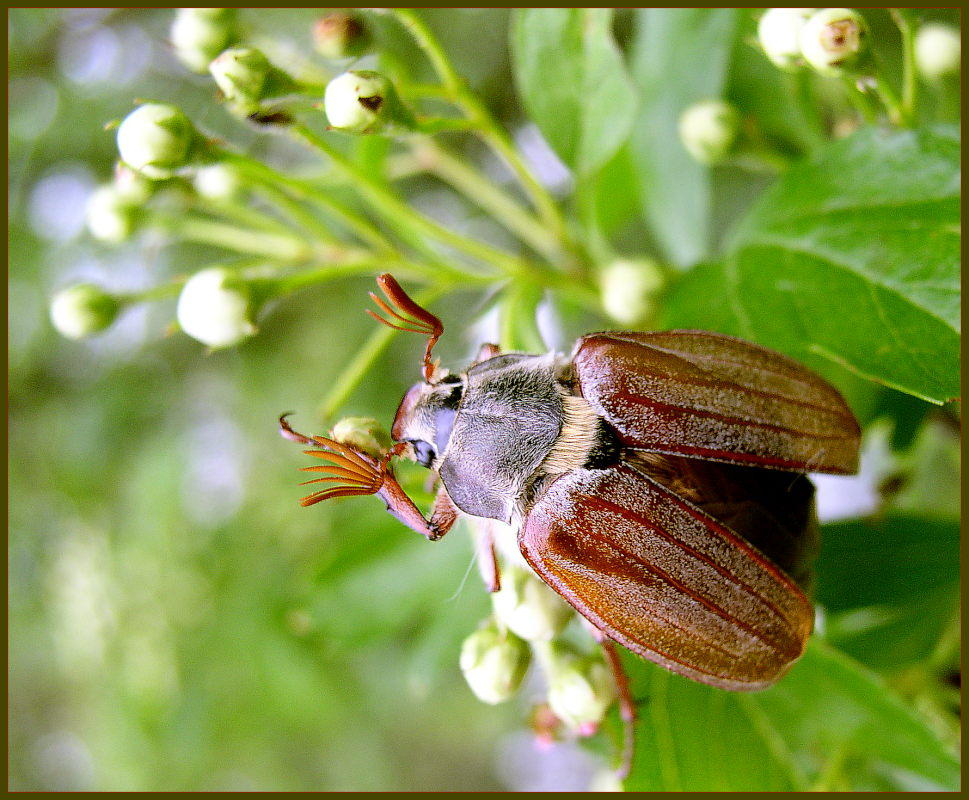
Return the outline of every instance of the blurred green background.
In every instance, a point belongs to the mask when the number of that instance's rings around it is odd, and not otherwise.
[[[469,538],[459,529],[434,546],[405,530],[374,501],[355,499],[306,510],[298,508],[300,452],[276,435],[276,416],[293,410],[296,429],[320,430],[317,408],[339,370],[374,328],[362,311],[371,280],[346,278],[281,301],[260,323],[260,334],[237,348],[208,354],[197,342],[166,330],[174,316],[173,300],[133,308],[106,334],[77,343],[58,337],[48,321],[48,299],[58,288],[89,279],[121,292],[141,289],[210,264],[218,252],[146,235],[116,248],[98,243],[83,231],[84,201],[93,188],[111,176],[115,137],[102,126],[127,114],[136,97],[178,103],[200,128],[279,164],[299,164],[306,156],[239,124],[214,99],[210,79],[187,73],[164,44],[173,13],[164,10],[16,9],[9,12],[9,703],[10,788],[16,790],[322,790],[576,789],[585,787],[598,762],[573,744],[540,754],[525,729],[525,702],[486,707],[471,695],[456,664],[460,645],[490,607],[474,572]],[[510,72],[507,11],[443,10],[425,14],[464,73],[505,123],[522,122]],[[908,509],[942,508],[939,552],[948,552],[957,505],[958,457],[952,435],[915,434],[927,410],[904,395],[867,386],[854,394],[866,423],[885,415],[923,450],[910,456],[923,466],[943,460],[943,479],[909,502]],[[390,422],[400,396],[417,377],[417,347],[405,337],[394,342],[344,408]],[[715,172],[714,242],[769,180],[734,168]],[[313,11],[244,12],[243,22],[284,50],[308,51]],[[640,249],[651,240],[628,194],[599,198],[616,240]],[[860,643],[847,621],[845,650],[896,679],[920,655],[893,661],[898,648]],[[437,352],[448,367],[463,364],[484,336],[453,324]],[[938,637],[951,634],[954,571],[941,566],[936,601]],[[447,324],[485,309],[482,296],[457,293],[434,307]],[[577,315],[565,318],[564,347],[574,335],[607,322]],[[428,208],[442,202],[431,185],[415,179],[407,187]],[[746,67],[750,86],[773,69],[764,59]],[[852,561],[848,546],[826,556],[832,570]],[[620,14],[616,30],[621,43],[631,36],[632,16]],[[395,57],[419,61],[412,46],[401,41]],[[936,729],[952,735],[951,719],[935,719]]]

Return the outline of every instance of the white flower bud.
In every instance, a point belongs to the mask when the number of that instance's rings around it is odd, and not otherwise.
[[[345,72],[329,82],[324,93],[324,108],[331,127],[351,133],[374,133],[390,126],[412,131],[417,126],[414,117],[401,101],[389,80],[378,72],[363,70]]]
[[[553,712],[569,727],[584,735],[593,734],[617,696],[614,676],[601,657],[583,657],[569,652],[555,643],[544,648],[543,659],[549,682],[548,702]]]
[[[868,46],[869,33],[863,17],[854,10],[842,8],[826,8],[814,13],[805,23],[800,32],[800,48],[805,61],[821,74],[836,76],[860,67],[869,53]]]
[[[193,186],[199,195],[210,200],[225,200],[232,199],[241,191],[242,183],[240,176],[235,168],[227,164],[217,163],[200,167],[195,172],[193,179]]]
[[[315,23],[313,29],[313,40],[316,51],[325,58],[334,60],[360,57],[370,46],[371,38],[363,22],[358,16],[342,12],[336,12],[324,16]]]
[[[758,24],[758,40],[768,58],[776,65],[782,68],[790,68],[802,63],[802,59],[799,40],[800,31],[806,21],[816,9],[810,8],[770,8],[762,15]]]
[[[236,10],[232,8],[182,8],[177,10],[176,15],[170,30],[170,39],[177,57],[192,70],[200,73],[205,72],[211,61],[231,43],[235,36],[235,20]]]
[[[331,431],[331,437],[338,442],[353,446],[375,457],[379,458],[388,450],[392,443],[389,435],[379,422],[373,418],[357,417],[347,417],[338,421]]]
[[[215,267],[203,270],[192,276],[183,287],[177,303],[177,320],[182,330],[190,336],[213,348],[229,347],[254,334],[257,330],[251,319],[251,298],[246,284],[234,273],[228,269]]]
[[[600,274],[600,286],[603,307],[607,314],[621,324],[631,325],[651,317],[655,311],[655,297],[664,285],[665,279],[658,263],[651,259],[619,259],[608,265]]]
[[[92,284],[79,284],[59,292],[53,297],[50,308],[50,318],[55,328],[64,336],[71,339],[79,339],[101,331],[110,326],[118,315],[121,305],[117,298]]]
[[[922,77],[930,82],[936,82],[948,75],[958,75],[961,63],[961,36],[957,29],[948,25],[931,23],[918,28],[915,40],[915,55],[917,68]]]
[[[508,631],[500,631],[492,624],[475,632],[463,642],[460,658],[460,667],[470,688],[479,699],[488,704],[497,704],[510,698],[519,688],[530,661],[530,652],[526,643]]]
[[[571,607],[541,581],[525,570],[514,567],[506,567],[501,574],[501,590],[491,595],[494,612],[499,621],[513,632],[526,641],[550,641],[567,625],[572,613]]]
[[[381,112],[386,102],[389,81],[380,74],[368,71],[350,71],[342,74],[330,81],[326,88],[324,98],[324,109],[330,125],[334,128],[350,132],[362,133],[374,130],[381,126]]]
[[[130,236],[135,226],[138,210],[119,193],[114,185],[108,184],[99,187],[92,192],[87,201],[85,213],[87,228],[96,239],[111,243],[120,243]]]
[[[157,179],[169,177],[179,168],[187,165],[196,135],[193,126],[183,112],[173,106],[162,104],[145,104],[130,113],[122,122],[117,131],[117,143],[122,162],[150,178]]]
[[[718,100],[708,100],[696,103],[686,109],[681,115],[679,121],[679,132],[682,143],[689,153],[699,162],[705,164],[715,164],[724,160],[731,150],[739,132],[740,122],[740,114],[731,104]]]
[[[258,109],[259,103],[264,97],[267,82],[272,66],[261,51],[250,48],[233,48],[224,51],[209,64],[209,70],[225,99],[236,106],[245,113],[251,113]]]

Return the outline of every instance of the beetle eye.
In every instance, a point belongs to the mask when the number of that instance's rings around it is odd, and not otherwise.
[[[422,440],[415,440],[411,442],[414,449],[417,463],[426,468],[430,468],[432,462],[435,456],[435,452],[430,444]]]

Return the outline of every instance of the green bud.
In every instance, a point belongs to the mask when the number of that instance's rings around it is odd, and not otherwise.
[[[499,621],[513,632],[526,641],[549,641],[561,632],[571,617],[572,609],[553,591],[537,578],[520,568],[508,566],[501,572],[501,590],[491,595],[494,612]]]
[[[613,319],[624,325],[631,325],[651,318],[655,312],[655,298],[664,285],[665,279],[659,264],[651,259],[621,259],[614,261],[602,270],[600,277],[600,285],[603,308]]]
[[[412,130],[415,126],[414,118],[400,100],[393,86],[387,78],[375,71],[348,71],[331,80],[325,89],[324,108],[331,127],[351,133],[373,133],[389,127],[398,127]]]
[[[238,172],[232,165],[217,163],[200,167],[195,172],[193,179],[193,185],[196,191],[200,196],[210,200],[228,200],[239,194],[242,188],[242,182]]]
[[[236,8],[183,8],[178,10],[170,30],[170,39],[177,57],[193,71],[201,73],[206,71],[211,61],[235,40],[235,27]]]
[[[104,330],[112,324],[120,311],[121,305],[119,299],[93,284],[79,284],[59,292],[52,299],[50,309],[50,318],[55,328],[64,336],[71,339],[79,339]]]
[[[155,183],[122,162],[117,162],[115,166],[113,185],[119,197],[133,206],[139,206],[147,202],[155,191]]]
[[[313,29],[313,40],[316,51],[325,58],[333,60],[360,57],[370,48],[371,38],[361,18],[344,12],[336,12],[324,16],[315,23]]]
[[[777,66],[787,69],[803,63],[799,39],[801,29],[806,21],[817,9],[809,8],[770,8],[762,15],[758,23],[758,40],[768,58]]]
[[[183,112],[175,107],[163,104],[145,104],[131,112],[122,122],[117,131],[117,144],[122,162],[149,178],[156,179],[171,177],[175,171],[189,163],[197,136],[195,129]]]
[[[353,446],[377,458],[381,457],[390,448],[392,441],[389,435],[379,422],[373,418],[359,417],[347,417],[338,421],[331,431],[332,438],[341,443]]]
[[[553,712],[569,727],[584,735],[592,734],[601,722],[606,712],[618,696],[613,673],[600,656],[586,657],[570,652],[557,642],[544,646],[543,661],[547,674],[549,685],[548,702]]]
[[[945,24],[931,23],[918,28],[915,39],[915,55],[917,68],[922,77],[929,82],[936,82],[949,75],[958,75],[961,63],[961,33],[955,28]]]
[[[186,334],[213,348],[231,347],[257,332],[252,320],[253,311],[251,293],[245,281],[228,269],[216,267],[203,270],[192,276],[183,287],[178,300],[176,314],[179,325]]]
[[[112,183],[98,187],[89,197],[86,206],[85,214],[87,227],[95,238],[110,243],[119,243],[129,238],[135,228],[139,212],[138,208],[125,198]]]
[[[235,105],[244,113],[251,113],[258,109],[259,103],[263,98],[268,76],[271,69],[270,62],[261,51],[250,48],[232,48],[223,52],[210,63],[209,70],[217,85],[227,101]]]
[[[530,652],[527,644],[509,631],[501,631],[492,623],[469,636],[463,643],[460,658],[460,667],[468,684],[476,696],[485,703],[496,704],[509,699],[519,688],[529,664]]]
[[[682,143],[687,150],[698,162],[710,165],[722,162],[729,154],[736,140],[740,126],[740,114],[731,104],[718,100],[708,100],[693,104],[682,113],[679,120],[679,132]]]
[[[803,25],[799,37],[801,53],[807,63],[821,74],[836,76],[862,68],[869,53],[868,42],[869,36],[867,26],[862,16],[853,10],[842,8],[828,8],[815,12]]]

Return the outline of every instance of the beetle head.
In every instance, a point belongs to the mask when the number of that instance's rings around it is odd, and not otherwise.
[[[464,391],[464,384],[459,376],[446,374],[434,384],[423,382],[413,385],[405,395],[397,411],[391,433],[395,441],[409,442],[413,447],[415,458],[422,466],[430,468],[446,450],[450,437],[456,412]]]

